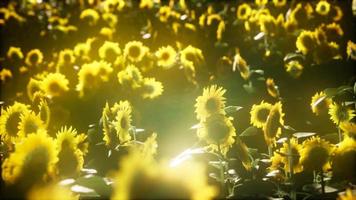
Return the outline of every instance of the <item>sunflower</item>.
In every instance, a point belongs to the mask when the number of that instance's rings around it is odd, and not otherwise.
[[[289,74],[291,76],[294,78],[299,78],[301,75],[303,71],[303,67],[304,68],[302,64],[298,61],[296,60],[292,60],[294,61],[291,61],[286,64],[285,63],[285,68],[286,70]]]
[[[111,13],[103,13],[102,16],[103,20],[112,28],[115,28],[117,24],[118,20],[117,16],[115,14]]]
[[[78,148],[83,154],[84,157],[89,151],[89,147],[88,138],[87,134],[83,133],[77,135],[78,144]]]
[[[264,135],[265,140],[268,146],[274,145],[275,143],[275,139],[278,138],[281,133],[281,126],[285,125],[284,124],[284,118],[283,120],[284,114],[282,110],[282,106],[281,102],[277,102],[279,103],[274,104],[271,109],[268,115],[266,122],[263,127]]]
[[[340,193],[337,200],[354,200],[356,197],[356,195],[354,191],[355,190],[347,189],[344,194],[342,194]]]
[[[131,107],[128,101],[120,101],[117,107],[116,117],[114,123],[114,127],[115,125],[116,132],[119,138],[120,144],[122,144],[131,140],[131,137],[129,131],[131,127],[132,118],[131,117]]]
[[[91,49],[91,48],[90,44],[84,43],[79,43],[75,45],[74,50],[74,54],[77,58],[81,58],[81,59],[85,60],[89,58],[88,56]]]
[[[290,148],[289,150],[289,145],[287,142],[283,143],[283,147],[281,147],[278,151],[278,153],[275,153],[274,156],[280,157],[276,159],[272,158],[272,166],[276,166],[278,162],[283,167],[285,171],[290,173],[291,171],[290,172],[291,167],[292,167],[294,173],[298,173],[302,171],[302,167],[300,161],[300,154],[302,147],[300,143],[299,145],[297,139],[293,138],[290,141]],[[290,161],[288,157],[288,156],[292,156],[292,166],[291,166],[290,165]],[[276,162],[277,160],[277,163],[273,163]]]
[[[332,161],[332,165],[333,177],[338,178],[349,180],[352,182],[353,178],[354,180],[356,176],[355,170],[356,164],[355,156],[356,158],[356,140],[353,139],[348,137],[344,137],[346,138],[340,143],[339,143],[337,148],[335,149],[334,154]]]
[[[303,30],[298,37],[296,41],[296,45],[297,49],[303,53],[305,55],[314,50],[316,45],[316,40],[314,32],[305,30]]]
[[[112,199],[141,199],[145,198],[152,199],[192,199],[196,200],[203,199],[213,199],[217,194],[216,188],[208,185],[204,166],[198,163],[187,163],[184,165],[172,168],[163,163],[156,163],[150,156],[144,157],[138,152],[134,151],[120,161],[121,166],[120,169],[117,173],[115,179],[116,180]]]
[[[45,92],[46,96],[47,94],[50,98],[55,97],[57,97],[62,95],[69,90],[68,86],[69,82],[66,77],[62,74],[58,73],[49,73],[42,81],[41,89]]]
[[[39,118],[41,117],[37,115],[33,112],[26,112],[20,116],[20,121],[18,127],[19,131],[18,134],[21,138],[26,136],[32,133],[36,133],[37,131],[41,129],[45,129],[45,125],[43,121]]]
[[[167,47],[162,47],[157,50],[155,54],[158,60],[157,62],[158,66],[163,67],[161,68],[167,69],[173,66],[174,63],[175,65],[176,59],[177,54],[173,47],[169,46],[165,46]]]
[[[62,127],[60,131],[56,134],[56,139],[58,151],[58,158],[57,167],[59,175],[63,177],[72,177],[78,175],[79,175],[80,171],[83,167],[84,160],[83,155],[83,154],[79,148],[78,149],[78,144],[77,131],[71,127],[67,128],[68,127]]]
[[[234,127],[232,123],[232,118],[228,118],[223,115],[224,114],[214,113],[205,119],[205,121],[201,122],[201,128],[198,129],[197,134],[199,138],[207,142],[212,149],[225,155],[235,141],[236,132]]]
[[[135,41],[131,41],[126,44],[124,50],[124,57],[128,59],[132,62],[140,62],[143,58],[149,51],[149,49],[145,46],[141,43],[143,42]]]
[[[341,123],[350,121],[354,116],[356,116],[353,110],[348,108],[348,107],[341,105],[340,105],[336,103],[331,103],[329,106],[329,110],[328,112],[330,116],[330,119],[337,125]]]
[[[340,124],[340,128],[342,129],[346,136],[352,138],[356,140],[356,124],[354,123],[348,122],[344,122]]]
[[[22,60],[24,57],[24,56],[22,52],[20,47],[16,47],[12,46],[8,49],[6,56],[7,54],[7,58],[14,61]]]
[[[49,198],[52,200],[79,200],[79,195],[74,195],[69,189],[64,187],[57,184],[47,184],[49,185],[41,186],[36,186],[29,191],[27,195],[26,194],[28,200],[48,200]]]
[[[87,21],[88,22],[90,26],[92,26],[96,24],[100,17],[99,13],[94,9],[88,8],[89,9],[82,10],[80,14],[80,19],[83,20]]]
[[[273,97],[276,98],[280,97],[279,96],[279,92],[278,88],[275,84],[274,80],[272,78],[268,78],[266,81],[266,85],[268,94]]]
[[[12,78],[13,77],[12,72],[8,69],[3,68],[0,72],[0,78],[1,82],[5,82],[7,80]]]
[[[118,56],[119,55],[121,54],[121,49],[119,48],[119,44],[114,42],[106,41],[105,42],[99,49],[99,56],[100,58],[112,63],[114,63]]]
[[[329,169],[330,167],[329,157],[333,151],[333,147],[330,143],[325,140],[318,137],[314,137],[310,138],[303,142],[302,147],[300,154],[301,155],[300,160],[304,170],[308,171],[321,170],[325,171]]]
[[[118,136],[115,131],[113,126],[111,122],[111,119],[112,113],[108,104],[107,102],[105,106],[103,109],[101,120],[103,125],[103,131],[104,135],[103,139],[105,143],[106,146],[111,149],[116,147],[117,146],[119,141]]]
[[[195,62],[199,62],[203,60],[204,58],[201,50],[197,48],[190,45],[188,46],[180,52],[180,62],[186,67],[190,67],[194,68],[194,64]]]
[[[135,88],[139,88],[141,85],[143,81],[143,77],[139,69],[133,65],[128,65],[125,69],[121,71],[117,74],[118,80],[118,82],[122,85],[131,86],[129,87]]]
[[[94,64],[97,65],[97,72],[99,77],[101,81],[105,82],[109,81],[110,75],[113,71],[113,68],[111,67],[111,63],[105,62],[107,61],[100,61],[98,62],[94,61]]]
[[[261,15],[259,18],[260,30],[266,34],[273,37],[274,36],[276,35],[278,29],[277,28],[277,22],[275,18],[271,15],[269,14],[267,15]]]
[[[238,49],[234,57],[233,67],[233,71],[237,70],[236,69],[236,67],[239,71],[241,76],[244,80],[248,80],[250,76],[250,70],[248,65],[244,58],[240,56],[240,54]]]
[[[203,91],[203,95],[198,97],[197,96],[195,107],[196,107],[195,112],[197,115],[197,119],[199,120],[203,120],[203,121],[208,117],[213,114],[225,114],[225,97],[223,97],[226,91],[225,89],[216,85],[212,85],[212,86],[204,88]]]
[[[99,32],[100,35],[109,40],[112,40],[113,39],[113,35],[115,31],[115,30],[109,27],[102,27]]]
[[[36,67],[43,62],[43,56],[42,52],[38,49],[33,49],[26,54],[25,62],[28,66],[32,67],[36,66]]]
[[[329,37],[331,38],[335,38],[335,39],[340,37],[344,35],[343,29],[341,28],[340,24],[338,24],[334,22],[334,23],[329,24],[323,27],[329,39]]]
[[[11,144],[15,142],[19,135],[19,130],[18,126],[20,122],[21,121],[20,116],[29,112],[29,109],[27,105],[20,103],[16,102],[11,106],[7,107],[6,110],[2,109],[0,119],[0,129],[1,139],[5,142]]]
[[[245,143],[243,143],[241,139],[238,137],[236,137],[235,140],[236,140],[235,145],[237,152],[237,157],[239,158],[246,170],[250,171],[252,167],[252,162],[250,156],[250,154],[248,148]]]
[[[140,9],[150,9],[152,8],[154,4],[154,0],[141,0],[139,6]]]
[[[266,5],[268,2],[268,0],[255,0],[255,3],[256,5],[261,7]]]
[[[42,99],[40,102],[39,106],[38,104],[39,110],[39,114],[38,114],[41,120],[43,121],[46,128],[48,127],[50,120],[50,116],[51,114],[50,109],[46,100]]]
[[[252,107],[250,113],[251,117],[250,119],[250,123],[254,126],[258,128],[263,128],[267,120],[267,118],[273,106],[270,104],[263,101],[261,103],[257,105],[255,103]]]
[[[286,5],[287,1],[288,0],[273,0],[273,3],[275,7],[282,7]]]
[[[239,4],[237,11],[237,18],[241,20],[246,20],[248,19],[250,15],[252,10],[249,4],[245,3],[244,3],[240,5]]]
[[[161,95],[162,95],[163,91],[163,84],[155,79],[156,78],[144,78],[141,87],[140,85],[141,96],[145,99],[153,99]]]
[[[26,188],[30,188],[34,183],[38,183],[44,181],[49,178],[54,176],[55,171],[54,168],[55,164],[58,160],[57,155],[57,151],[55,141],[47,135],[46,131],[41,130],[36,133],[30,134],[20,142],[15,144],[15,151],[9,155],[9,156],[4,162],[2,166],[2,176],[5,183],[10,184],[20,184]]]
[[[316,8],[317,9],[315,9],[318,14],[324,16],[328,15],[328,14],[330,11],[330,4],[325,0],[321,0],[317,3]]]
[[[103,2],[102,1],[103,8],[105,12],[111,13],[117,11],[121,11],[126,5],[126,4],[125,0],[107,0]]]
[[[341,20],[343,16],[343,12],[341,8],[338,6],[333,6],[332,8],[334,9],[332,10],[334,14],[333,17],[333,21],[339,21]]]
[[[75,61],[74,51],[70,49],[65,49],[59,52],[58,64],[59,62],[62,65],[72,65]]]
[[[326,113],[327,109],[328,111],[329,106],[332,102],[332,100],[326,97],[325,93],[323,92],[318,92],[312,97],[311,102],[311,106],[312,112],[316,114],[316,115],[320,115],[322,113]]]
[[[352,60],[356,60],[356,44],[354,43],[350,40],[347,43],[346,51],[347,57],[347,58],[351,58]]]

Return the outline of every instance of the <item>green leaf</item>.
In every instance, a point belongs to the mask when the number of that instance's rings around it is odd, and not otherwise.
[[[335,96],[338,92],[337,88],[328,88],[324,90],[324,92],[326,95],[326,97],[331,98]]]
[[[224,109],[227,114],[230,114],[238,111],[242,109],[244,107],[238,106],[228,106]]]
[[[310,137],[316,135],[316,133],[312,132],[296,132],[298,133],[294,133],[293,136],[297,138],[301,138]]]
[[[254,127],[255,126],[251,126],[249,127],[242,132],[239,136],[241,137],[245,137],[254,136],[258,134],[258,128]]]
[[[86,175],[86,176],[78,178],[76,181],[76,184],[80,186],[83,186],[87,188],[92,189],[98,194],[102,197],[109,197],[111,193],[111,186],[108,185],[102,177],[91,175]]]
[[[305,58],[305,56],[300,53],[299,53],[291,52],[293,53],[289,53],[284,57],[283,61],[284,59],[284,63],[285,61],[286,63],[292,60],[299,59],[300,59],[304,60]]]

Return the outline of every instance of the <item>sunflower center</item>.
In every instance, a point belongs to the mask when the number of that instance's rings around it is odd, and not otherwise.
[[[136,58],[139,57],[140,53],[140,48],[137,46],[131,46],[129,49],[129,53],[130,57]]]
[[[115,61],[117,56],[116,51],[112,48],[108,48],[105,52],[105,56],[106,60],[110,61],[108,62],[113,62]]]
[[[312,148],[307,156],[307,160],[303,164],[306,169],[315,170],[321,170],[324,164],[326,164],[326,163],[328,159],[328,151],[324,147],[318,146],[314,146],[316,147],[312,147]]]
[[[162,53],[161,59],[166,61],[167,60],[171,57],[170,56],[168,52],[163,52],[165,53]]]
[[[186,60],[190,61],[194,61],[195,57],[194,53],[190,52],[186,53],[185,56]]]
[[[52,94],[56,94],[60,93],[61,89],[61,88],[57,82],[53,82],[49,84],[49,90]]]
[[[270,110],[266,108],[264,108],[260,110],[257,112],[257,117],[258,121],[262,122],[262,123],[266,122],[267,118],[269,114]]]
[[[38,129],[39,127],[37,123],[36,122],[36,121],[29,119],[31,120],[26,121],[24,127],[24,133],[27,135],[31,133],[35,133]]]
[[[129,125],[128,124],[128,119],[124,116],[123,116],[120,121],[120,125],[122,129],[127,130]]]
[[[206,122],[207,130],[207,134],[210,139],[217,143],[221,143],[228,135],[230,131],[230,128],[228,127],[223,119],[217,118],[218,119],[214,119],[208,120],[207,124]]]
[[[11,136],[17,136],[18,130],[18,124],[20,120],[20,112],[17,112],[10,114],[7,120],[6,125],[6,129],[7,133]]]
[[[218,111],[219,107],[219,105],[218,101],[214,98],[209,98],[206,102],[205,106],[206,110],[210,113],[214,113],[214,112]]]
[[[93,84],[95,80],[95,76],[91,73],[87,73],[85,76],[85,84]]]
[[[31,64],[36,64],[37,63],[39,59],[39,55],[37,54],[32,54],[29,59]]]

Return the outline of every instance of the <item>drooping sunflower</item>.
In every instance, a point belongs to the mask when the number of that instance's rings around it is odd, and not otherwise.
[[[345,122],[340,124],[340,127],[343,131],[345,135],[346,136],[354,139],[355,141],[356,139],[356,125],[355,123]]]
[[[163,91],[163,84],[159,81],[158,81],[154,78],[144,78],[142,83],[140,87],[140,90],[142,98],[147,99],[153,99],[161,95],[162,95]]]
[[[148,47],[144,46],[141,41],[130,41],[125,45],[124,52],[124,57],[128,59],[132,62],[140,62],[143,58],[149,51]]]
[[[275,83],[274,81],[275,80],[271,78],[267,78],[266,82],[266,86],[268,94],[273,97],[276,98],[280,97],[279,96],[279,92],[278,88]]]
[[[287,1],[288,0],[273,0],[273,3],[275,7],[282,7],[286,5]]]
[[[252,107],[250,113],[251,117],[250,119],[250,123],[254,126],[258,128],[263,128],[266,122],[271,109],[272,109],[273,106],[270,104],[263,101],[261,103],[257,105],[255,103]]]
[[[351,182],[355,181],[356,177],[356,171],[355,173],[356,163],[356,140],[353,139],[348,137],[345,137],[344,139],[338,146],[335,150],[332,159],[332,166],[333,176],[336,179],[348,180]]]
[[[236,67],[239,71],[241,76],[244,80],[248,80],[250,76],[250,70],[248,65],[245,59],[240,55],[239,51],[238,49],[234,57],[233,67],[233,71],[237,70],[236,69]]]
[[[39,106],[38,104],[39,109],[39,113],[38,114],[41,120],[44,122],[45,128],[47,128],[49,124],[50,120],[50,116],[51,114],[50,109],[46,100],[42,99],[40,102]]]
[[[13,61],[18,61],[23,59],[24,57],[23,53],[22,52],[20,47],[16,47],[12,46],[8,49],[6,56],[7,54],[7,58]]]
[[[286,70],[289,74],[291,76],[294,78],[299,78],[303,72],[304,67],[303,66],[299,61],[295,60],[294,60],[292,61],[291,61],[286,64],[285,63],[285,68]]]
[[[131,117],[131,113],[132,109],[128,101],[120,101],[118,105],[117,103],[116,113],[116,117],[114,123],[115,128],[119,139],[120,144],[122,144],[131,140],[130,132],[129,131],[131,127],[132,118]]]
[[[21,121],[20,116],[29,112],[29,109],[27,105],[20,103],[16,102],[11,106],[7,107],[6,109],[2,109],[0,119],[0,129],[1,139],[7,143],[11,144],[15,142],[19,135],[19,130],[18,126],[20,122]]]
[[[320,15],[324,16],[328,15],[330,11],[330,7],[331,7],[329,3],[325,0],[321,0],[317,3],[315,11]]]
[[[33,49],[26,54],[25,63],[30,67],[36,67],[43,62],[43,56],[42,52],[38,49]]]
[[[15,150],[4,162],[2,166],[2,176],[4,181],[8,184],[20,184],[26,188],[30,188],[32,186],[37,183],[41,183],[45,181],[54,176],[55,172],[55,165],[58,159],[57,156],[57,151],[55,141],[47,135],[46,131],[40,130],[36,133],[30,134],[20,142],[15,144]]]
[[[252,167],[252,161],[250,157],[249,151],[247,145],[238,137],[236,137],[235,140],[236,140],[235,145],[237,152],[237,157],[239,158],[246,170],[250,171]]]
[[[56,136],[56,140],[58,151],[58,156],[57,169],[60,176],[65,177],[71,177],[79,175],[80,171],[83,167],[84,159],[83,154],[79,148],[78,149],[78,144],[77,131],[71,127],[67,128],[68,127],[62,127],[60,131],[58,132]]]
[[[162,67],[165,69],[167,69],[173,66],[173,65],[176,61],[176,58],[177,54],[173,47],[169,46],[165,46],[167,47],[162,47],[157,50],[155,54],[158,60],[157,62],[158,66]]]
[[[225,89],[216,85],[212,85],[212,86],[204,88],[202,96],[197,97],[195,107],[195,112],[197,115],[197,119],[200,120],[204,120],[208,117],[213,114],[225,114],[225,99],[224,95],[226,91]]]
[[[296,41],[296,45],[297,49],[303,53],[305,55],[314,50],[316,45],[316,40],[314,32],[305,30],[303,30],[298,37]]]
[[[245,3],[244,3],[240,5],[239,4],[237,11],[237,18],[241,20],[246,20],[248,19],[250,15],[252,10],[249,4]]]
[[[235,141],[236,132],[234,127],[232,123],[232,119],[224,116],[223,114],[215,113],[210,115],[202,122],[201,123],[201,127],[198,129],[197,134],[199,138],[203,140],[211,147],[213,151],[219,152],[225,155]]]
[[[45,92],[46,96],[47,94],[50,98],[55,97],[61,96],[70,89],[68,87],[69,82],[66,77],[62,74],[58,73],[50,73],[43,79],[41,85],[41,89]]]
[[[140,71],[136,66],[132,65],[128,65],[125,69],[121,71],[117,74],[118,80],[118,82],[122,85],[129,86],[135,89],[140,87],[143,81],[143,77]]]
[[[106,41],[105,42],[99,49],[99,56],[100,58],[112,63],[114,63],[117,58],[121,53],[121,49],[119,48],[119,44],[114,42]]]
[[[88,8],[89,9],[82,10],[80,15],[80,19],[82,20],[86,20],[87,21],[89,25],[94,26],[96,24],[100,17],[99,13],[94,9]]]
[[[212,199],[217,195],[217,191],[215,187],[208,185],[204,166],[198,163],[187,163],[184,165],[172,168],[163,163],[155,163],[151,157],[144,157],[138,152],[132,152],[129,156],[125,157],[120,161],[121,165],[120,169],[117,173],[115,179],[117,181],[115,185],[112,199],[116,200],[119,199],[141,199],[145,198],[152,199],[192,199],[196,200],[205,199]]]
[[[281,147],[278,151],[278,153],[274,153],[274,155],[272,158],[272,168],[277,169],[276,167],[279,166],[279,167],[283,167],[285,171],[290,173],[292,168],[293,172],[294,173],[298,173],[302,171],[302,166],[300,162],[300,155],[302,146],[298,143],[297,139],[293,138],[290,141],[290,148],[288,143],[287,142],[283,143],[283,147]],[[291,156],[292,162],[291,164],[289,156]],[[292,164],[292,166],[289,165]]]
[[[49,184],[45,186],[37,186],[33,188],[28,192],[27,197],[26,199],[31,200],[48,200],[50,194],[50,199],[53,200],[79,200],[79,195],[75,195],[67,188],[63,186],[61,186],[57,184]]]
[[[32,133],[36,133],[37,131],[41,129],[45,129],[45,125],[43,121],[41,120],[39,116],[34,113],[35,112],[30,111],[20,115],[20,121],[18,127],[19,131],[18,133],[19,137],[23,138]]]
[[[108,104],[107,102],[105,106],[103,109],[101,120],[102,120],[103,128],[103,132],[104,136],[103,139],[105,143],[106,146],[111,149],[116,147],[118,145],[119,141],[118,135],[117,134],[115,130],[115,128],[112,124],[111,119],[113,114],[112,113]]]
[[[303,142],[302,147],[300,154],[301,155],[300,160],[301,163],[303,167],[303,170],[310,171],[314,171],[314,170],[318,171],[322,170],[325,171],[329,169],[330,168],[330,164],[329,160],[330,156],[333,151],[333,147],[330,143],[325,140],[318,137],[313,137],[309,139],[308,139]]]
[[[340,25],[340,24],[334,22],[329,24],[328,24],[325,26],[323,26],[323,29],[328,37],[329,38],[332,40],[335,39],[337,39],[343,36],[344,34],[344,32],[341,26]]]
[[[312,112],[316,114],[316,115],[320,115],[322,113],[326,113],[326,111],[328,111],[329,106],[332,102],[332,100],[326,97],[325,93],[323,92],[318,92],[312,97],[311,102],[311,106]]]
[[[343,105],[339,105],[338,103],[331,103],[329,106],[329,110],[328,112],[330,116],[330,119],[337,125],[341,123],[350,121],[356,115],[353,110]]]
[[[272,107],[269,114],[268,115],[266,122],[263,127],[264,137],[266,142],[268,146],[273,145],[275,144],[276,138],[278,138],[281,133],[281,126],[285,125],[284,124],[284,118],[283,120],[284,114],[282,110],[282,106],[281,102],[276,102]]]

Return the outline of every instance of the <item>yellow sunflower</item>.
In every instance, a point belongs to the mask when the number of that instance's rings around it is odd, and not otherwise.
[[[130,105],[128,101],[120,101],[117,105],[115,109],[116,110],[116,117],[114,123],[117,135],[118,135],[120,144],[122,144],[131,140],[131,137],[129,132],[131,127],[132,118],[131,117],[131,112],[132,110]]]
[[[41,89],[45,92],[45,94],[51,98],[61,96],[70,89],[68,87],[69,82],[66,77],[62,74],[58,73],[51,73],[47,75],[42,81]]]
[[[216,33],[216,37],[217,41],[221,41],[222,40],[222,36],[225,31],[226,26],[224,21],[223,20],[219,22],[218,27]]]
[[[112,124],[111,120],[112,116],[112,113],[108,104],[107,102],[105,106],[103,109],[101,120],[102,120],[103,128],[103,132],[104,136],[103,139],[105,143],[106,146],[111,149],[115,148],[118,144],[119,140],[118,136],[116,133],[115,128]]]
[[[200,120],[204,120],[212,114],[218,113],[219,114],[225,114],[225,97],[223,97],[226,91],[225,89],[216,85],[212,85],[212,86],[204,88],[202,96],[197,97],[195,107],[196,107],[195,112],[197,115],[197,119]]]
[[[7,58],[14,61],[18,60],[22,60],[24,57],[23,53],[22,52],[20,47],[16,47],[12,46],[8,49],[6,56],[7,54]]]
[[[180,52],[180,62],[186,67],[190,67],[194,68],[194,63],[202,61],[204,58],[201,50],[197,48],[190,45],[188,46]]]
[[[233,71],[236,71],[236,67],[239,71],[241,76],[244,80],[248,80],[250,76],[250,70],[248,65],[245,59],[240,55],[239,50],[236,50],[236,53],[234,57],[233,67]]]
[[[163,91],[163,84],[155,79],[156,78],[144,78],[141,87],[140,85],[141,96],[145,99],[152,99],[156,98],[161,95],[162,95]]]
[[[99,49],[99,56],[100,58],[112,63],[114,63],[117,58],[121,53],[121,49],[119,48],[119,44],[114,42],[106,41],[105,42]]]
[[[293,138],[290,141],[290,150],[287,142],[283,143],[283,147],[281,147],[278,151],[278,153],[274,153],[274,155],[272,158],[272,167],[273,169],[277,169],[279,168],[275,166],[278,166],[283,167],[286,172],[290,173],[291,171],[290,172],[291,167],[292,167],[294,173],[298,173],[302,171],[302,166],[300,162],[300,154],[302,147],[300,143],[299,145],[297,139]],[[290,161],[288,157],[288,156],[292,156],[292,166],[291,166],[290,165]]]
[[[337,125],[341,123],[350,121],[355,116],[354,110],[351,109],[345,106],[337,104],[338,103],[331,103],[329,106],[329,110],[328,112],[330,116],[330,119]]]
[[[45,186],[36,186],[29,191],[27,195],[26,194],[28,200],[48,200],[50,194],[50,199],[53,200],[79,200],[79,195],[75,195],[67,188],[63,186],[61,186],[57,184],[49,184]]]
[[[237,11],[237,18],[241,20],[246,20],[248,19],[250,15],[252,10],[249,4],[245,3],[244,3],[240,5],[239,4]]]
[[[282,7],[286,5],[287,1],[288,0],[273,0],[273,3],[275,7]]]
[[[236,137],[235,140],[236,140],[235,145],[237,151],[237,155],[240,160],[245,168],[246,170],[250,171],[252,167],[252,162],[251,160],[249,151],[247,145],[244,143],[242,141],[239,137]]]
[[[141,41],[131,41],[126,44],[124,50],[124,57],[128,59],[132,62],[140,62],[143,58],[149,51],[148,47],[144,46]]]
[[[338,6],[334,5],[332,8],[334,9],[334,13],[335,13],[333,16],[333,21],[339,21],[341,20],[343,16],[343,12],[341,8]]]
[[[268,115],[266,122],[263,127],[264,137],[266,142],[268,146],[274,145],[275,143],[276,138],[278,138],[281,133],[281,126],[285,125],[284,124],[284,118],[283,120],[284,114],[282,110],[282,106],[281,102],[277,102],[279,103],[274,104],[271,109],[269,114]]]
[[[297,49],[305,55],[314,50],[316,45],[316,40],[314,32],[305,30],[303,30],[298,37],[296,41],[296,45]]]
[[[356,160],[354,159],[356,155],[356,140],[353,139],[348,137],[344,137],[346,138],[341,142],[338,145],[334,152],[334,154],[332,160],[332,165],[333,177],[345,180],[353,180],[356,174],[355,171],[356,164]]]
[[[43,121],[40,118],[40,117],[33,112],[26,112],[20,116],[20,121],[18,127],[19,130],[18,135],[22,138],[32,133],[36,133],[37,131],[41,129],[45,129],[45,125]]]
[[[285,63],[285,68],[288,73],[294,78],[298,78],[300,77],[302,73],[304,68],[302,64],[298,61],[296,60],[292,60],[294,61],[291,61],[286,64]]]
[[[117,74],[118,80],[118,82],[122,85],[129,86],[135,89],[140,87],[143,81],[143,77],[139,69],[133,65],[128,65],[125,69],[121,71]]]
[[[302,147],[300,154],[301,155],[300,160],[301,163],[303,167],[303,170],[309,171],[320,170],[326,171],[326,170],[330,169],[330,165],[329,158],[331,154],[333,151],[333,147],[330,143],[325,140],[318,137],[313,137],[303,142]]]
[[[44,122],[45,128],[47,128],[49,124],[50,120],[50,116],[51,114],[50,109],[46,100],[42,99],[40,102],[39,106],[38,104],[39,109],[39,113],[38,114],[41,120]]]
[[[327,109],[328,111],[329,106],[332,102],[332,100],[326,97],[325,93],[323,92],[318,92],[312,97],[311,102],[311,106],[312,112],[316,114],[316,115],[320,115],[322,113],[326,113]],[[324,100],[321,100],[322,99]]]
[[[330,4],[325,0],[321,0],[317,3],[316,8],[317,9],[315,9],[318,14],[323,16],[328,15],[328,14],[330,11]]]
[[[0,72],[0,78],[1,82],[3,82],[7,81],[7,80],[12,78],[13,77],[12,73],[9,69],[3,68]]]
[[[341,24],[338,24],[334,22],[335,23],[328,24],[324,27],[323,27],[328,37],[330,37],[335,38],[340,37],[344,35],[344,32],[340,25]]]
[[[254,126],[258,128],[263,128],[267,120],[269,114],[273,106],[270,104],[263,101],[261,103],[257,105],[255,103],[252,107],[250,113],[251,117],[250,119],[250,123]]]
[[[275,98],[278,98],[279,96],[279,92],[278,88],[275,84],[274,79],[270,78],[267,78],[266,83],[267,91],[269,95]]]
[[[90,25],[92,26],[96,24],[100,17],[99,13],[94,9],[88,8],[89,9],[82,10],[80,14],[80,19],[82,20],[86,20],[89,24]]]
[[[215,113],[206,118],[205,121],[201,122],[201,127],[197,130],[197,134],[199,138],[207,142],[207,143],[212,149],[212,150],[217,152],[220,151],[224,156],[228,152],[230,148],[235,141],[236,132],[234,127],[232,123],[232,118],[225,117],[223,114]]]
[[[342,129],[346,136],[352,138],[356,140],[356,124],[354,123],[348,122],[344,122],[340,124],[340,128]]]
[[[70,49],[65,49],[59,52],[58,64],[59,62],[62,65],[72,65],[75,61],[74,51]]]
[[[255,3],[256,5],[261,7],[266,5],[268,2],[268,0],[255,0]]]
[[[161,68],[167,69],[173,66],[174,63],[175,65],[176,59],[177,54],[173,47],[169,46],[165,46],[167,47],[162,47],[157,50],[155,54],[158,60],[157,62],[158,66],[163,67]]]
[[[259,20],[260,28],[261,32],[263,32],[268,35],[273,37],[274,36],[275,36],[278,30],[277,27],[277,21],[272,15],[268,14],[266,15],[260,15]]]
[[[81,58],[81,59],[85,60],[89,58],[88,55],[90,51],[91,47],[90,44],[86,43],[78,43],[74,48],[74,54],[77,58]]]
[[[42,52],[38,49],[33,49],[26,54],[25,62],[28,66],[32,67],[36,66],[36,67],[43,62],[43,56]]]
[[[67,128],[68,127],[62,127],[60,131],[56,134],[56,140],[58,151],[58,156],[57,169],[60,176],[65,177],[71,177],[79,175],[80,171],[83,167],[84,159],[83,154],[79,148],[78,149],[78,144],[77,131],[71,127]]]
[[[121,166],[115,177],[116,183],[115,185],[112,199],[116,200],[117,199],[141,199],[145,198],[152,199],[189,199],[198,200],[213,199],[217,194],[217,190],[215,187],[208,185],[205,167],[198,163],[187,163],[184,165],[172,168],[163,163],[156,163],[150,156],[144,157],[138,152],[134,151],[119,162]]]
[[[103,13],[102,16],[103,20],[112,28],[115,28],[117,24],[118,20],[117,16],[115,14],[111,13]]]
[[[0,123],[0,129],[1,139],[5,142],[10,144],[14,143],[17,139],[19,135],[19,130],[18,126],[21,120],[20,116],[29,112],[29,109],[27,105],[21,103],[15,102],[13,105],[1,110]]]
[[[337,200],[355,200],[356,196],[356,193],[353,191],[355,190],[347,189],[344,194],[339,194],[339,195]]]
[[[30,134],[19,143],[15,143],[15,151],[9,155],[9,156],[4,162],[2,166],[2,176],[5,183],[10,184],[20,184],[29,188],[36,183],[40,183],[47,180],[51,177],[53,177],[55,172],[54,168],[57,161],[57,151],[55,141],[47,135],[47,133],[43,130],[41,130],[36,133]]]

